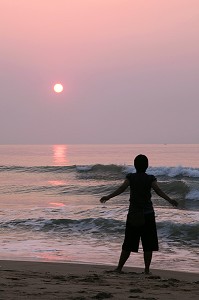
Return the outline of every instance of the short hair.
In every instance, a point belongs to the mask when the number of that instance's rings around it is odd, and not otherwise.
[[[134,165],[137,172],[145,172],[147,170],[148,166],[148,159],[145,155],[139,154],[141,155],[136,156],[134,160]]]

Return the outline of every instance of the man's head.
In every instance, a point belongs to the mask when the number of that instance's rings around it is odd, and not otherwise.
[[[141,155],[136,156],[134,160],[134,165],[137,172],[145,172],[147,170],[148,166],[148,159],[145,155],[139,154]]]

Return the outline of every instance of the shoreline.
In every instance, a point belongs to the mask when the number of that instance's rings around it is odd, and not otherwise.
[[[82,261],[64,260],[52,260],[32,259],[27,258],[29,257],[24,258],[20,257],[16,258],[7,258],[3,257],[5,258],[0,259],[0,271],[1,269],[1,261],[3,265],[7,261],[9,266],[12,263],[16,264],[20,263],[21,264],[25,263],[26,264],[32,263],[39,264],[44,264],[47,266],[53,264],[55,267],[55,265],[59,265],[59,266],[63,264],[70,266],[71,265],[77,265],[84,266],[84,265],[93,267],[94,266],[100,266],[109,270],[114,269],[117,265],[117,261],[116,264],[111,263],[109,264],[102,262],[97,263],[97,262]],[[165,269],[155,268],[151,267],[151,272],[162,273],[162,272],[170,274],[174,274],[178,275],[183,274],[186,276],[186,274],[192,274],[198,276],[199,276],[199,268],[197,273],[197,271],[191,271],[187,270],[187,271],[175,269],[176,270],[170,269]],[[137,272],[143,272],[144,270],[144,264],[143,262],[143,266],[131,266],[126,263],[124,267],[124,270],[128,271],[129,270],[137,270]]]
[[[73,300],[100,299],[105,299],[110,298],[119,300],[127,298],[156,300],[161,299],[176,299],[181,298],[181,300],[190,299],[194,300],[199,298],[199,273],[193,273],[167,270],[151,269],[152,275],[146,275],[142,274],[144,268],[130,267],[124,267],[124,273],[118,274],[110,271],[114,269],[114,266],[98,264],[94,264],[70,262],[50,262],[32,261],[0,260],[0,299],[5,299],[9,300],[14,299],[69,299]]]

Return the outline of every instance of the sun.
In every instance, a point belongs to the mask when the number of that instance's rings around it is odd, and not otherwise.
[[[63,90],[63,85],[60,83],[56,83],[54,86],[54,91],[57,93],[61,93]]]

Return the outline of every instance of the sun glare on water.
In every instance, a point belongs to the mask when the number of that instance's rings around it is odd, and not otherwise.
[[[54,86],[54,91],[57,93],[61,93],[63,90],[63,85],[60,83],[56,83]]]

